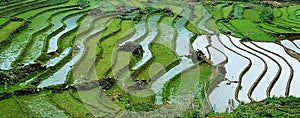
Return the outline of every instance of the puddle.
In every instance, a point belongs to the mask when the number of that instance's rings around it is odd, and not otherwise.
[[[193,64],[192,60],[186,57],[181,57],[181,63],[173,68],[171,69],[159,78],[152,84],[151,89],[155,92],[153,93],[160,94],[161,94],[163,88],[165,83],[172,79],[173,78],[177,75],[181,73],[184,70],[193,66]],[[162,97],[159,95],[157,95],[156,98],[156,104],[162,104]]]
[[[166,82],[167,82],[173,78],[177,75],[181,73],[185,70],[193,66],[194,65],[191,59],[184,56],[186,55],[190,55],[190,46],[189,42],[192,35],[191,34],[188,30],[184,28],[184,23],[185,25],[186,19],[184,18],[182,18],[178,20],[175,25],[176,29],[177,29],[178,35],[176,42],[176,52],[178,56],[180,56],[181,60],[180,64],[171,69],[163,75],[160,77],[152,84],[151,89],[157,94],[156,97],[156,104],[163,104],[162,98],[161,93],[162,95],[162,90]]]
[[[186,56],[190,54],[191,53],[190,50],[190,38],[192,37],[192,33],[185,28],[184,27],[185,22],[186,24],[186,20],[185,18],[181,18],[178,20],[177,21],[175,25],[176,30],[177,29],[178,36],[176,42],[176,52],[178,56]]]
[[[58,44],[57,44],[59,39],[61,36],[75,28],[76,28],[77,24],[77,20],[82,16],[84,15],[77,15],[79,16],[75,16],[68,19],[64,22],[66,24],[66,28],[61,32],[52,38],[50,39],[49,43],[49,47],[47,53],[53,52],[57,50],[58,48]]]
[[[155,38],[158,34],[157,23],[161,16],[162,15],[152,15],[154,16],[150,16],[148,20],[148,29],[149,31],[148,36],[139,44],[143,47],[142,48],[144,51],[142,59],[138,62],[137,63],[132,69],[135,70],[139,68],[151,59],[152,55],[152,54],[148,46]]]
[[[50,59],[46,64],[46,66],[47,68],[55,65],[59,62],[70,53],[71,49],[70,47],[68,48],[67,48],[57,57]]]
[[[2,50],[4,51],[0,52],[0,69],[4,70],[8,70],[11,69],[11,65],[13,61],[17,58],[23,49],[25,48],[31,37],[31,35],[40,30],[46,27],[47,27],[48,23],[45,19],[46,19],[56,12],[47,12],[42,15],[39,15],[33,19],[32,18],[32,22],[33,24],[31,25],[19,34],[16,35],[15,38],[12,39],[12,43],[4,49]],[[29,29],[33,29],[34,30],[29,30]],[[38,25],[36,24],[34,23],[38,23]],[[63,8],[62,10],[64,10]],[[60,9],[59,11],[61,11]]]
[[[133,42],[137,40],[142,37],[142,36],[146,34],[146,26],[145,21],[147,17],[148,16],[143,16],[142,21],[135,25],[136,33],[129,39],[120,44],[120,46],[124,45],[128,42]]]

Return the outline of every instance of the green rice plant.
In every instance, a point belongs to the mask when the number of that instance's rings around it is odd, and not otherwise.
[[[261,23],[258,25],[264,29],[266,29],[273,32],[280,33],[287,33],[291,32],[291,31],[280,28],[277,27],[270,24],[262,23]]]
[[[287,7],[287,10],[286,8],[289,18],[296,21],[300,21],[300,19],[297,17],[296,12],[298,10],[300,10],[300,5],[295,5]]]
[[[9,22],[9,19],[7,18],[1,18],[0,16],[0,28]]]
[[[150,45],[150,49],[153,54],[153,57],[154,59],[151,65],[147,66],[142,72],[140,72],[136,78],[138,80],[145,80],[149,82],[152,77],[161,70],[163,69],[167,69],[164,67],[166,67],[173,62],[177,60],[178,60],[178,58],[174,52],[162,44],[157,43],[153,43]],[[159,64],[161,66],[159,66],[155,64]],[[153,67],[156,67],[154,70]],[[168,70],[169,69],[165,70],[168,71]]]
[[[211,11],[211,13],[213,16],[215,20],[223,19],[224,18],[223,13],[223,8],[226,7],[226,4],[219,4],[215,6],[214,6]]]
[[[249,19],[255,21],[261,21],[260,14],[261,12],[259,8],[257,7],[255,8],[249,9],[245,9],[243,12],[243,16],[245,19]]]
[[[249,38],[255,41],[274,41],[275,39],[275,38],[265,32],[261,30],[260,29],[257,24],[254,23],[250,20],[231,20],[230,23],[239,31],[245,36],[243,37]]]
[[[230,18],[233,11],[233,7],[235,7],[233,5],[229,5],[225,7],[223,7],[223,14],[224,18]]]
[[[4,41],[5,40],[9,40],[7,39],[10,35],[10,33],[12,33],[18,29],[23,23],[24,22],[11,22],[9,23],[5,26],[1,28],[0,29],[0,42]]]
[[[239,4],[236,4],[234,5],[233,18],[238,19],[242,19],[243,18],[243,14],[242,16],[244,8]]]
[[[49,100],[57,106],[57,107],[66,112],[66,114],[70,115],[72,117],[93,117],[93,116],[87,108],[84,103],[77,98],[75,98],[74,99],[73,94],[79,94],[70,90],[65,90],[67,91],[58,92],[54,92],[49,94]]]
[[[112,55],[115,48],[116,43],[120,37],[122,37],[124,33],[128,32],[129,30],[133,30],[133,21],[126,21],[126,20],[121,22],[122,21],[119,19],[115,19],[117,20],[112,21],[108,27],[108,28],[105,32],[104,31],[100,37],[100,44],[99,42],[100,49],[99,51],[103,52],[100,58],[102,59],[97,62],[96,70],[98,70],[97,76],[101,78],[104,77],[105,77],[105,73],[110,69],[112,65],[112,61],[111,60],[113,56]],[[117,24],[120,22],[122,23],[120,25],[120,26],[115,24]],[[119,32],[115,33],[115,31],[117,31]],[[119,31],[117,30],[121,30]],[[99,54],[98,56],[100,56]],[[110,36],[111,35],[113,36]]]

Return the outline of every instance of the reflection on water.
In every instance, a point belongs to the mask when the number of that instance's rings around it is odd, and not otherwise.
[[[76,21],[82,16],[84,15],[78,15],[73,17],[72,17],[68,19],[64,22],[66,24],[66,28],[61,32],[52,38],[50,39],[49,43],[49,47],[47,53],[53,52],[57,50],[58,48],[58,40],[61,36],[75,28],[76,28],[77,24],[77,22]]]
[[[161,18],[161,15],[154,15],[150,17],[149,16],[148,27],[149,31],[148,36],[139,44],[141,45],[144,52],[143,55],[142,59],[138,62],[137,63],[132,69],[135,70],[142,66],[143,65],[151,59],[152,55],[151,51],[150,50],[148,45],[153,41],[158,34],[157,25],[158,20]]]

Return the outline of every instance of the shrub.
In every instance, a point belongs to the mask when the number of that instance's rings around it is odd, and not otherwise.
[[[274,17],[274,13],[271,8],[263,8],[262,12],[259,14],[261,21],[269,23],[273,21]]]

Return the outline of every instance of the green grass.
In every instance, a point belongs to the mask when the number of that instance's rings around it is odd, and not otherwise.
[[[102,58],[97,64],[96,68],[98,77],[105,77],[105,73],[110,69],[112,65],[112,61],[111,60],[113,56],[112,55],[114,52],[116,43],[120,37],[121,38],[124,34],[124,33],[129,32],[133,30],[133,21],[125,20],[121,22],[122,21],[119,19],[115,19],[117,20],[112,21],[108,27],[108,28],[103,34],[101,37],[105,36],[117,30],[118,30],[119,27],[121,27],[121,30],[116,34],[106,39],[102,42],[100,43],[102,52],[103,50]],[[119,24],[120,21],[121,23],[121,26],[117,25]]]
[[[124,108],[129,105],[131,104],[140,103],[148,103],[153,104],[153,97],[155,96],[150,96],[152,95],[141,97],[143,96],[136,96],[132,94],[126,92],[122,89],[116,84],[117,85],[115,85],[111,88],[105,92],[108,98],[112,99],[114,96],[119,95],[121,96],[120,100],[114,100],[112,101],[120,107]]]
[[[58,8],[67,6],[76,5],[78,1],[79,0],[68,0],[68,2],[62,4],[46,7],[37,9],[31,10],[27,12],[26,12],[16,15],[16,17],[21,18],[27,19],[32,17],[33,16],[37,15],[45,11],[47,11],[51,9],[58,9]]]
[[[122,96],[120,101],[116,100],[113,101],[114,103],[123,108],[125,108],[129,102],[129,98],[128,94],[124,91],[116,84],[116,85],[113,86],[113,87],[106,91],[105,92],[108,98],[112,99],[113,97],[117,95],[121,95]]]
[[[261,21],[259,14],[261,13],[259,8],[257,7],[255,8],[249,9],[245,9],[243,12],[243,16],[245,19],[249,19],[253,21]]]
[[[225,4],[219,4],[215,6],[214,6],[212,10],[212,15],[213,15],[215,20],[221,19],[225,18],[223,16],[223,7],[227,5]]]
[[[244,36],[241,34],[229,23],[218,22],[217,25],[220,30],[226,32],[224,33],[229,32],[231,33],[231,35],[241,38]]]
[[[280,33],[287,33],[292,32],[284,29],[278,28],[269,24],[263,23],[262,23],[258,25],[260,26],[264,29],[271,30],[269,31]]]
[[[198,24],[191,24],[193,23],[188,21],[185,25],[185,26],[187,29],[195,34],[199,35],[203,34],[203,31],[202,33],[196,25]]]
[[[0,18],[0,27],[8,22],[10,20],[7,18]]]
[[[289,6],[287,9],[288,14],[290,19],[297,21],[300,21],[300,20],[295,13],[296,11],[300,9],[300,5],[296,5],[292,6]]]
[[[64,91],[55,93],[51,93],[49,97],[52,102],[61,109],[62,109],[68,114],[72,117],[92,117],[91,113],[90,112],[82,102],[75,99],[72,95],[72,94],[78,94],[74,92],[74,93],[70,90],[71,91]]]
[[[170,64],[175,61],[179,59],[178,58],[174,52],[169,48],[165,46],[162,44],[157,43],[154,43],[150,44],[150,49],[153,54],[154,59],[153,64],[148,66],[138,75],[136,79],[141,80],[145,80],[150,81],[150,80],[154,74],[158,73],[159,71],[163,69]]]
[[[224,18],[229,18],[231,14],[233,9],[233,5],[228,5],[230,6],[223,7],[223,14]]]
[[[197,25],[200,20],[202,19],[203,15],[203,5],[201,4],[196,4],[195,6],[194,15],[196,15],[196,20],[195,18],[192,22],[191,20],[192,24],[193,24]]]
[[[17,29],[21,26],[23,22],[11,22],[5,26],[1,28],[0,29],[0,42],[4,41],[5,40],[9,37],[10,33],[11,33]]]
[[[234,8],[233,15],[235,19],[242,19],[243,18],[242,14],[244,9],[240,4],[236,4],[235,6],[234,4]]]
[[[177,76],[164,85],[164,89],[163,87],[164,92],[163,96],[165,100],[169,99],[170,96],[176,95],[179,88],[180,86],[180,89],[189,89],[189,88],[192,83],[188,84],[185,83],[190,83],[187,81],[192,81],[192,82],[196,81],[195,79],[199,79],[199,86],[205,87],[203,86],[209,82],[212,75],[211,75],[213,70],[212,66],[206,63],[202,63],[198,66],[200,67],[196,67],[185,72],[180,74],[181,75]],[[201,93],[197,93],[202,97],[199,99],[203,100],[206,99],[203,93],[206,91],[202,88],[200,89],[202,89]],[[194,79],[191,78],[196,78]],[[184,83],[186,84],[181,84]],[[186,86],[181,86],[184,85]]]
[[[274,15],[274,17],[277,18],[282,16],[282,15],[281,11],[277,8],[275,8],[273,9]]]
[[[239,31],[246,37],[247,37],[255,41],[274,41],[275,39],[275,38],[265,32],[264,32],[258,28],[257,24],[254,23],[250,20],[231,20],[230,23]]]
[[[51,102],[49,98],[50,91],[44,91],[46,92],[42,92],[35,94],[30,95],[18,96],[17,98],[20,104],[21,108],[23,108],[23,109],[25,113],[29,113],[31,117],[63,117],[67,116],[64,111],[60,109]]]
[[[300,104],[300,98],[292,97],[281,97],[279,98],[275,97],[271,97],[273,98],[268,98],[265,100],[261,102],[256,102],[247,104],[243,104],[239,105],[237,109],[233,112],[229,114],[230,113],[210,113],[209,116],[221,116],[229,118],[245,117],[250,118],[270,117],[280,117],[284,118],[289,117],[300,117],[300,110],[299,112]]]
[[[93,113],[101,114],[101,112],[105,113],[109,113],[114,112],[116,111],[111,108],[114,107],[115,107],[110,100],[111,99],[107,99],[105,95],[104,97],[106,98],[100,98],[100,94],[99,93],[101,90],[101,88],[99,87],[88,90],[82,90],[78,91],[79,96],[83,103],[85,103],[87,108]],[[109,96],[108,93],[107,96]],[[102,93],[101,95],[103,95]]]
[[[209,19],[204,25],[205,27],[209,29],[215,31],[213,32],[218,32],[219,31],[217,25],[216,26],[216,21],[213,19]]]
[[[16,97],[13,97],[8,99],[2,100],[0,102],[0,106],[2,109],[0,111],[1,117],[27,117],[25,116],[29,117],[28,116],[25,112],[24,114],[22,107],[20,106],[19,105],[15,98]]]

